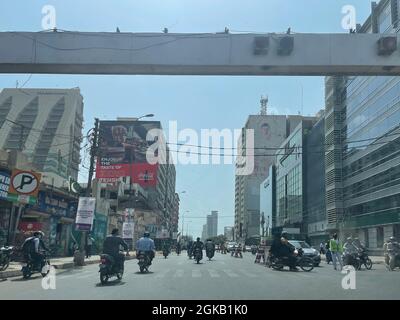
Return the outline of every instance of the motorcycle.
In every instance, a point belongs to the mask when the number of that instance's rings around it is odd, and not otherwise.
[[[358,254],[360,261],[360,263],[364,265],[367,270],[370,270],[372,268],[372,264],[373,264],[366,251],[364,250],[360,250]]]
[[[236,248],[234,251],[233,250],[231,255],[237,258],[239,258],[237,257],[243,258],[243,257],[242,253],[240,249]]]
[[[251,249],[251,253],[254,255],[256,255],[257,251],[257,247],[252,247]]]
[[[137,257],[139,261],[138,263],[139,267],[141,273],[144,273],[149,271],[148,269],[150,265],[150,257],[146,254],[143,252],[139,252],[138,257]]]
[[[400,253],[394,253],[395,257],[395,262],[393,268],[389,266],[391,265],[386,265],[389,271],[394,271],[394,269],[398,267],[399,269],[400,267]],[[393,255],[393,253],[389,252],[389,255]]]
[[[2,246],[0,250],[0,271],[3,271],[7,269],[11,260],[11,255],[13,254],[14,248],[13,246]]]
[[[196,248],[194,252],[194,259],[195,259],[197,264],[199,264],[202,258],[202,250],[198,248]]]
[[[26,261],[23,265],[21,271],[22,271],[23,279],[28,279],[35,273],[40,273],[45,278],[50,271],[50,261],[47,257],[45,252],[41,252],[42,256],[42,259],[39,266],[38,262],[34,262],[32,258],[29,255],[26,260]]]
[[[180,248],[177,247],[176,250],[177,255],[179,256],[181,252]]]
[[[360,270],[361,268],[362,263],[360,258],[359,253],[348,253],[342,255],[342,260],[344,265],[348,265],[353,266],[355,270]],[[371,266],[372,268],[372,263]]]
[[[164,249],[163,251],[163,255],[165,259],[166,259],[169,254],[169,250],[168,249]]]
[[[297,250],[295,250],[295,254],[297,251],[296,259],[296,263],[295,265],[299,267],[304,271],[309,272],[314,269],[314,264],[313,260],[309,257],[305,256],[303,251],[301,248]],[[283,266],[288,266],[288,262],[286,257],[280,258],[282,257],[276,257],[270,254],[267,259],[266,265],[270,268],[272,268],[275,270],[281,270],[285,267]]]
[[[118,280],[121,280],[123,276],[124,271],[124,267],[117,264],[114,258],[110,255],[106,254],[102,254],[100,257],[99,271],[101,284],[106,284],[111,277],[116,276]]]
[[[211,260],[214,256],[214,250],[206,250],[206,254],[209,260]]]

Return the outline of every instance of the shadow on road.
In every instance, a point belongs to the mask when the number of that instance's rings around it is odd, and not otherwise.
[[[122,285],[126,284],[126,283],[120,280],[116,279],[115,280],[107,282],[106,284],[97,283],[95,286],[98,287],[117,286]]]
[[[152,274],[155,272],[150,271],[143,273],[139,271],[138,271],[133,274],[136,274],[144,275],[148,274]]]
[[[22,278],[22,276],[15,279],[10,280],[10,281],[15,282],[24,282],[32,280],[39,279],[40,277],[40,279],[44,278],[40,275],[35,275],[37,276],[32,276],[28,279],[26,279]]]

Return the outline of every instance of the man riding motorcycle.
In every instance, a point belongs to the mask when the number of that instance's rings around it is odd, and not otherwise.
[[[43,239],[44,233],[40,231],[36,231],[38,232],[34,232],[33,236],[26,239],[22,245],[22,249],[24,254],[24,258],[26,262],[32,261],[35,267],[39,270],[43,268],[44,264],[44,256],[41,252],[40,253],[41,249],[45,251],[49,251],[47,247],[45,245]]]
[[[211,257],[214,256],[215,252],[215,245],[211,239],[207,239],[205,246],[207,256],[211,255]]]
[[[399,244],[392,235],[388,240],[388,241],[384,243],[383,250],[384,250],[385,262],[387,266],[390,270],[394,269],[396,265],[396,258],[400,253],[400,248]]]
[[[352,265],[354,257],[359,252],[359,248],[354,245],[352,237],[348,237],[346,241],[343,246],[344,254],[343,253],[344,259],[344,265]]]
[[[203,253],[202,251],[204,247],[204,246],[203,242],[201,242],[199,237],[195,240],[197,241],[193,243],[192,250],[192,254],[193,256],[197,248],[198,250],[199,248],[200,255],[200,259],[201,261],[203,257]]]
[[[287,260],[287,264],[289,267],[291,271],[298,271],[298,267],[297,269],[296,264],[297,259],[296,258],[295,247],[288,242],[288,233],[284,231],[281,235],[281,239],[275,239],[275,240],[271,247],[270,252],[272,255],[281,259],[285,259]]]
[[[154,242],[150,237],[150,233],[145,231],[143,237],[138,240],[136,244],[136,253],[138,258],[141,253],[142,253],[149,258],[149,264],[150,266],[155,255],[155,246]]]
[[[103,254],[105,254],[109,255],[114,258],[115,263],[119,266],[122,271],[124,269],[124,265],[125,255],[121,253],[120,252],[120,246],[122,246],[124,250],[128,252],[129,249],[127,244],[119,235],[118,237],[119,230],[117,229],[113,229],[111,235],[108,235],[104,241],[103,246]]]

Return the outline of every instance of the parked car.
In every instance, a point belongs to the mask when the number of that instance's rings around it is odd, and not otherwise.
[[[289,240],[289,243],[293,245],[296,249],[302,248],[305,256],[312,258],[314,262],[314,266],[319,266],[321,259],[319,251],[313,248],[308,244],[304,241],[298,240]]]

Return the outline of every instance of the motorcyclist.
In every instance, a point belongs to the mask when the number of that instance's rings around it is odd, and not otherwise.
[[[295,247],[288,242],[288,233],[284,231],[281,234],[281,235],[280,239],[276,238],[271,247],[270,252],[273,256],[283,259],[287,259],[287,264],[289,267],[291,271],[298,271],[298,268],[296,266],[296,260]]]
[[[359,252],[358,247],[357,247],[353,244],[353,240],[352,237],[348,237],[346,240],[346,241],[343,246],[344,254],[344,264],[347,265],[351,265],[353,260],[353,256]]]
[[[31,260],[36,268],[41,269],[44,265],[44,255],[45,254],[41,253],[41,249],[45,251],[48,251],[48,249],[45,245],[43,239],[44,233],[41,231],[35,231],[32,237],[27,238],[24,242],[22,246],[22,248],[24,252],[24,258],[27,262]]]
[[[384,244],[383,249],[384,250],[385,262],[391,271],[395,268],[396,257],[400,252],[400,247],[398,243],[392,235]]]
[[[155,246],[154,242],[150,237],[150,233],[148,232],[144,232],[143,237],[139,239],[136,243],[136,248],[137,256],[138,258],[141,252],[149,258],[149,264],[150,266],[155,255]]]
[[[205,246],[206,252],[208,256],[209,251],[213,257],[214,256],[215,250],[215,245],[211,239],[207,239]]]
[[[194,254],[196,249],[199,249],[201,256],[200,255],[201,260],[203,258],[203,254],[202,249],[203,251],[204,246],[203,242],[201,242],[199,237],[195,240],[197,241],[193,243],[192,250],[192,254]]]
[[[235,251],[235,255],[236,257],[240,256],[241,258],[243,257],[242,254],[242,244],[239,243],[237,247],[236,245]]]
[[[365,247],[361,242],[358,237],[354,238],[353,243],[353,244],[360,252],[364,252],[365,251]]]
[[[123,270],[124,269],[124,265],[125,255],[121,253],[120,252],[120,246],[122,246],[124,250],[128,252],[129,249],[127,243],[118,235],[119,231],[117,228],[113,229],[111,235],[108,235],[104,241],[103,246],[103,254],[105,254],[109,255],[114,258],[115,263]]]

